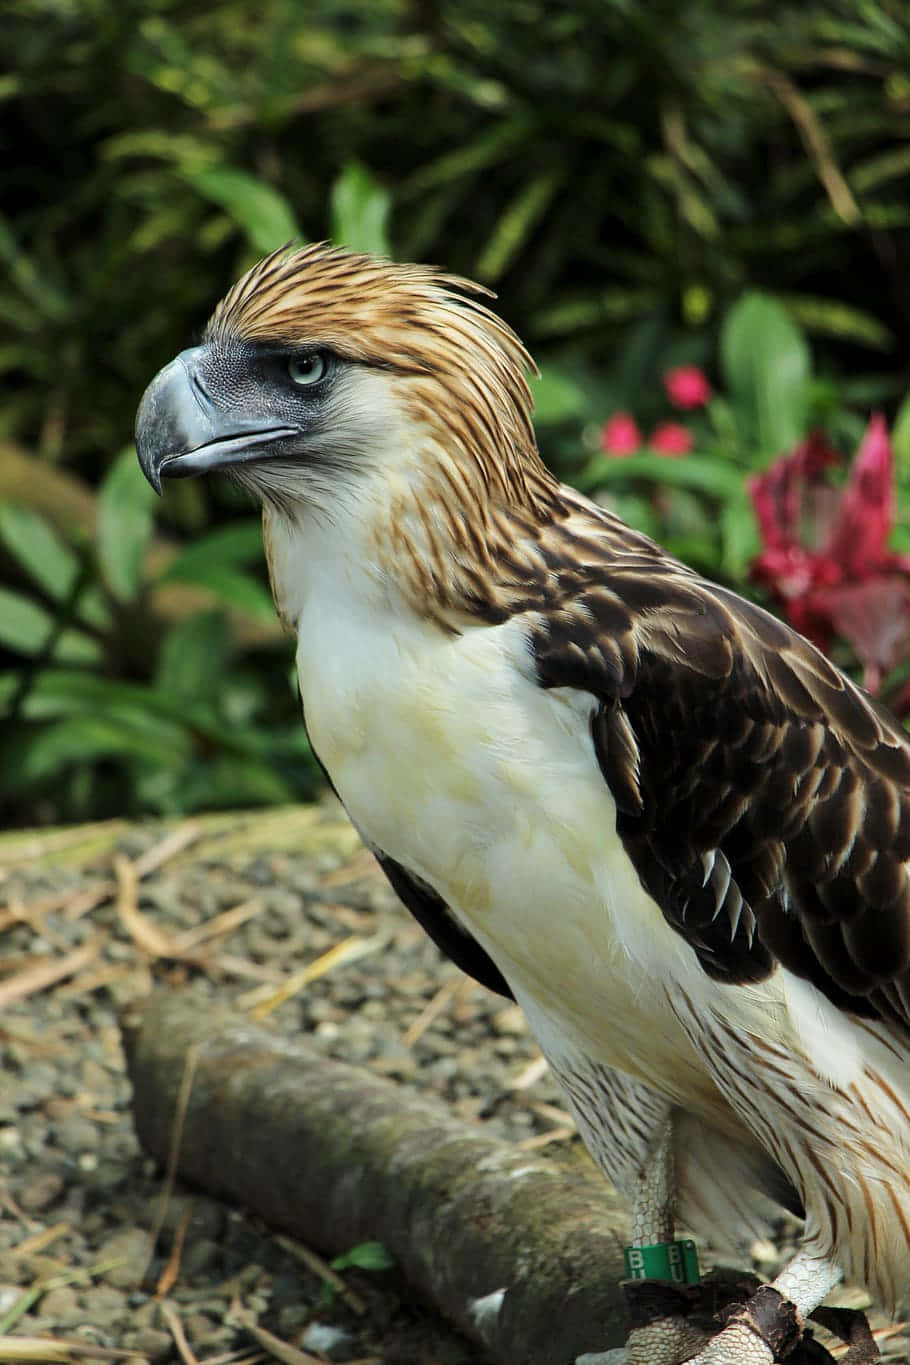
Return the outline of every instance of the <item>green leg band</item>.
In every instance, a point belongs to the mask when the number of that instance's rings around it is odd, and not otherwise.
[[[700,1279],[696,1247],[693,1241],[688,1239],[642,1246],[631,1246],[624,1248],[625,1269],[627,1278],[634,1280],[657,1279],[680,1284],[698,1284]]]

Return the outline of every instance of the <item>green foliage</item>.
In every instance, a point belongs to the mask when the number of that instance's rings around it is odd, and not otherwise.
[[[334,1258],[330,1263],[332,1269],[338,1271],[349,1269],[377,1272],[395,1268],[395,1260],[382,1243],[375,1241],[366,1241],[355,1246],[348,1251]],[[326,1281],[322,1287],[322,1300],[327,1307],[333,1305],[335,1294],[333,1286]]]
[[[135,451],[128,447],[117,458],[108,472],[100,490],[97,546],[99,566],[103,580],[115,598],[125,602],[135,596],[139,588],[141,565],[152,534],[154,493],[149,485],[135,478]]]
[[[127,447],[137,400],[154,371],[194,338],[228,283],[259,255],[288,241],[331,237],[357,248],[430,261],[497,287],[500,310],[533,346],[543,372],[535,387],[544,454],[561,475],[603,487],[621,511],[705,568],[739,582],[756,539],[742,477],[820,421],[849,449],[871,405],[897,410],[908,383],[898,343],[910,322],[910,10],[897,0],[684,0],[573,0],[501,6],[454,0],[416,7],[402,0],[264,0],[254,13],[238,0],[187,8],[169,0],[12,1],[4,13],[4,39],[14,59],[2,81],[0,261],[0,440],[40,470],[79,480],[53,508],[29,482],[4,497],[2,448],[0,478],[0,696],[17,718],[3,744],[9,817],[24,821],[302,794],[313,772],[301,750],[287,646],[277,643],[254,522],[226,480],[181,483],[155,508]],[[667,416],[658,376],[672,364],[707,365],[722,394],[696,424],[700,458],[637,457],[622,471],[598,455],[598,428],[610,411],[627,406],[646,424]],[[910,417],[904,406],[894,432],[904,482],[910,463]],[[91,525],[73,517],[70,494],[98,488]],[[160,710],[168,692],[187,703],[181,717]]]
[[[302,237],[293,212],[286,200],[277,190],[246,172],[230,166],[204,167],[186,176],[193,188],[224,210],[244,233],[252,249],[260,254],[266,254],[282,243]]]
[[[356,1246],[347,1252],[335,1258],[331,1263],[332,1268],[338,1270],[349,1268],[355,1268],[373,1271],[391,1269],[395,1264],[394,1259],[381,1242],[375,1241],[367,1241]]]
[[[47,809],[56,818],[147,811],[173,813],[211,806],[291,800],[312,789],[315,774],[290,678],[290,645],[277,638],[270,594],[255,575],[261,560],[261,529],[256,518],[228,524],[175,553],[151,546],[153,524],[144,480],[135,478],[135,453],[129,450],[113,463],[98,493],[98,534],[93,544],[77,549],[34,511],[8,502],[0,510],[0,542],[22,576],[20,589],[0,589],[0,641],[10,661],[0,672],[0,707],[11,719],[0,740],[4,803],[37,819]],[[176,583],[204,589],[211,606],[201,607],[195,590],[168,625],[162,623],[155,599]],[[268,622],[268,634],[251,649],[243,622]]]
[[[665,545],[682,560],[747,595],[754,591],[748,575],[761,546],[749,487],[753,479],[811,435],[830,439],[833,458],[843,457],[838,477],[842,480],[867,425],[869,392],[858,390],[862,410],[847,405],[847,385],[833,386],[814,374],[810,344],[779,301],[751,290],[730,308],[720,327],[718,367],[723,387],[673,411],[673,387],[666,363],[651,373],[651,403],[636,404],[640,366],[651,354],[633,334],[628,355],[622,347],[605,387],[624,425],[618,436],[608,423],[587,429],[588,462],[573,473],[574,482],[594,496],[605,498],[625,519]],[[871,526],[884,528],[884,553],[910,548],[910,398],[899,409],[892,433],[897,518],[890,513],[892,490],[883,491],[867,478],[860,491]],[[788,515],[804,521],[802,546],[821,553],[833,522],[836,492],[832,486],[821,505],[826,511],[814,522],[800,505],[776,508],[781,541],[789,544]],[[660,448],[660,420],[649,434],[636,418],[672,418],[676,437],[682,436],[690,447],[685,453]],[[886,676],[882,693],[903,714],[910,704],[902,689],[906,668],[897,667]],[[836,646],[838,662],[861,676],[856,653],[842,640]],[[891,571],[869,551],[865,568],[868,579]],[[640,448],[627,453],[616,444],[624,434],[629,440],[630,425]],[[794,566],[789,592],[798,592],[798,573]],[[663,393],[662,410],[655,413],[653,394]],[[897,641],[904,626],[897,620],[890,625]],[[805,594],[814,587],[804,566]],[[633,388],[623,387],[631,374]],[[831,560],[826,569],[838,571]]]
[[[721,332],[721,353],[722,369],[734,410],[744,418],[745,436],[752,439],[760,452],[769,456],[787,449],[797,442],[805,432],[809,403],[810,356],[805,339],[783,309],[773,300],[759,294],[746,294],[728,314]]]

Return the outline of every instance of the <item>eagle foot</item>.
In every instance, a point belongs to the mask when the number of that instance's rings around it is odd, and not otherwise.
[[[703,1297],[703,1285],[683,1285],[661,1280],[648,1279],[624,1281],[622,1289],[628,1310],[630,1329],[626,1344],[625,1365],[679,1365],[705,1344],[710,1335],[710,1327],[707,1331],[690,1320],[692,1314],[698,1311]]]
[[[811,1329],[802,1330],[795,1305],[772,1287],[751,1275],[721,1269],[708,1275],[698,1285],[681,1285],[658,1280],[626,1281],[622,1286],[631,1324],[626,1346],[625,1365],[775,1365],[835,1365],[834,1357],[813,1337]],[[880,1358],[864,1314],[849,1310],[821,1308],[811,1315],[813,1320],[848,1344],[848,1353],[836,1365],[874,1365]]]
[[[880,1356],[864,1314],[853,1310],[821,1308],[810,1315],[813,1320],[849,1345],[848,1354],[837,1360],[813,1335],[811,1328],[803,1328],[795,1305],[771,1285],[760,1284],[750,1291],[755,1279],[743,1276],[741,1282],[749,1296],[736,1301],[728,1298],[715,1315],[715,1334],[686,1365],[774,1365],[777,1361],[789,1365],[875,1365]],[[721,1293],[727,1297],[731,1287],[728,1279],[722,1278]],[[718,1322],[724,1325],[716,1332]]]
[[[770,1285],[760,1285],[747,1301],[723,1309],[721,1316],[725,1323],[725,1330],[735,1327],[744,1327],[768,1347],[773,1360],[782,1360],[790,1356],[802,1338],[802,1323],[795,1304]]]

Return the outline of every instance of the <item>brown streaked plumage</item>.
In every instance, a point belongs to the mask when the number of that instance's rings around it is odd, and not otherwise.
[[[330,779],[405,903],[464,968],[521,1002],[596,1158],[635,1204],[639,1237],[665,1240],[677,1194],[681,1216],[712,1234],[757,1224],[771,1201],[806,1211],[803,1247],[774,1284],[806,1314],[844,1273],[892,1304],[910,1285],[910,751],[907,732],[803,639],[756,606],[705,580],[548,473],[534,445],[525,348],[467,284],[424,267],[401,266],[322,246],[271,256],[238,282],[218,307],[201,344],[165,369],[144,397],[136,431],[141,462],[151,480],[225,466],[262,500],[275,603],[298,638],[298,670],[310,737]],[[732,1326],[696,1357],[700,1365],[742,1365],[757,1358]],[[649,1176],[669,1142],[676,1179]]]

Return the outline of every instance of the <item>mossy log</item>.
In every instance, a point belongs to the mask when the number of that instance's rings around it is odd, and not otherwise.
[[[180,992],[162,991],[129,1009],[123,1027],[138,1138],[151,1153],[165,1162],[174,1143],[176,1115],[185,1102],[176,1168],[182,1178],[243,1206],[326,1254],[340,1253],[365,1240],[377,1239],[391,1252],[409,1284],[466,1334],[508,1365],[570,1365],[580,1354],[622,1344],[626,1314],[618,1285],[626,1226],[614,1193],[589,1164],[565,1155],[522,1152],[450,1114],[442,1105],[368,1071],[338,1062],[224,1011],[214,1011]]]

